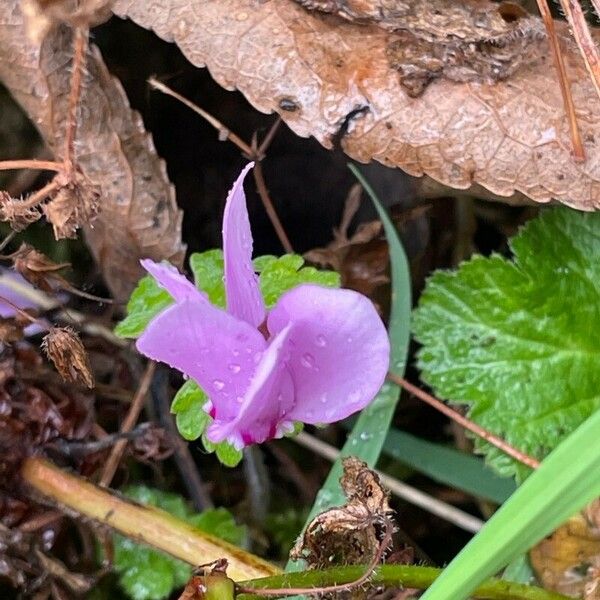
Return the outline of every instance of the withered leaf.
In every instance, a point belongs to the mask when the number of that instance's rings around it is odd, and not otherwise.
[[[339,482],[348,500],[343,506],[330,509],[316,516],[306,529],[305,533],[297,542],[290,554],[292,558],[306,560],[310,568],[325,568],[341,564],[363,564],[372,560],[380,545],[380,528],[383,522],[390,518],[389,493],[382,487],[377,474],[370,470],[365,463],[354,457],[348,457],[343,460],[343,474]]]
[[[125,299],[141,275],[139,258],[167,259],[177,264],[183,259],[184,247],[181,240],[181,213],[176,206],[173,187],[168,180],[164,164],[157,156],[151,138],[144,129],[140,116],[130,108],[122,87],[108,72],[97,49],[92,46],[89,53],[82,94],[77,132],[76,160],[83,173],[101,192],[101,212],[92,225],[85,229],[86,239],[114,296],[119,299]],[[25,20],[19,6],[19,0],[5,0],[0,3],[0,79],[29,115],[52,150],[60,157],[64,143],[63,136],[70,79],[72,30],[65,26],[54,27],[38,45],[25,33]]]
[[[339,16],[309,11],[294,0],[204,0],[196,3],[183,0],[116,0],[113,11],[155,32],[164,39],[175,42],[194,65],[208,67],[214,79],[227,89],[239,89],[258,110],[278,113],[299,136],[312,135],[328,149],[348,114],[356,115],[341,143],[346,153],[360,161],[376,160],[418,176],[426,174],[448,186],[466,190],[476,183],[505,198],[518,191],[541,203],[555,198],[574,207],[589,210],[600,207],[600,104],[580,56],[564,23],[556,23],[564,52],[586,154],[586,162],[578,163],[572,158],[570,134],[547,39],[536,40],[526,54],[524,64],[505,80],[494,83],[458,82],[441,77],[429,85],[421,96],[412,99],[401,87],[398,72],[391,67],[387,49],[400,37],[377,24],[358,24]]]
[[[376,287],[389,282],[389,278],[386,273],[389,261],[387,243],[382,239],[378,239],[382,226],[381,221],[374,221],[360,224],[352,236],[348,238],[348,231],[350,224],[360,205],[362,190],[361,186],[357,184],[352,187],[348,195],[339,227],[333,230],[333,240],[327,247],[310,250],[303,255],[306,259],[321,266],[331,268],[340,273],[342,287],[353,289],[367,296],[371,297]]]
[[[544,587],[567,595],[588,600],[600,600],[600,501],[595,501],[586,510],[572,518],[531,550],[530,559],[537,576]]]
[[[14,269],[20,274],[30,283],[46,292],[51,293],[55,291],[55,287],[64,287],[69,285],[59,273],[57,272],[70,265],[67,263],[57,264],[48,257],[27,243],[23,242],[17,251],[10,256],[12,258]]]

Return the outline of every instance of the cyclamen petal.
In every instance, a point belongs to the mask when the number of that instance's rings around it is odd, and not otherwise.
[[[223,218],[224,278],[226,291],[227,307],[228,312],[256,327],[264,321],[266,314],[264,302],[252,264],[252,253],[253,243],[243,184],[247,173],[253,167],[254,163],[249,163],[242,171],[228,195]]]
[[[176,302],[188,299],[194,299],[203,300],[208,303],[205,295],[199,290],[183,275],[172,265],[164,263],[158,263],[148,259],[140,261],[143,267],[156,281],[159,285],[169,293]]]
[[[239,412],[233,420],[227,421],[216,419],[207,430],[207,436],[210,441],[217,443],[227,439],[238,449],[253,443],[261,443],[269,439],[282,436],[293,424],[287,416],[294,404],[294,386],[286,364],[289,353],[288,340],[292,325],[288,324],[271,342],[257,366],[255,374],[244,396],[240,397]]]
[[[167,308],[152,320],[137,342],[137,348],[143,354],[155,360],[167,363],[195,380],[210,398],[214,411],[214,418],[229,420],[235,418],[239,411],[239,403],[236,399],[244,395],[255,372],[257,359],[266,348],[266,342],[261,334],[255,328],[207,302],[196,298],[187,298]]]
[[[325,288],[314,285],[301,285],[283,295],[268,316],[267,325],[269,332],[274,335],[288,327],[290,322],[295,324],[289,335],[290,358],[289,367],[295,386],[295,405],[287,417],[311,424],[336,422],[365,407],[373,398],[383,383],[389,366],[389,340],[380,318],[371,302],[364,296],[354,291]]]

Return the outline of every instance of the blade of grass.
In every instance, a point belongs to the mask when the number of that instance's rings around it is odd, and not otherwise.
[[[462,490],[475,496],[501,504],[509,498],[516,488],[514,480],[500,477],[487,467],[482,459],[466,453],[421,439],[403,431],[391,428],[387,436],[383,449],[386,454],[406,465],[445,485]]]
[[[371,404],[363,410],[351,432],[317,497],[307,520],[307,524],[319,513],[331,507],[343,504],[345,500],[339,481],[342,471],[341,459],[352,454],[366,462],[369,466],[374,467],[379,457],[398,401],[400,391],[397,385],[386,382]],[[399,374],[404,372],[406,364],[410,334],[411,290],[410,270],[405,253],[395,228],[374,192],[362,175],[352,164],[348,166],[371,199],[381,219],[388,242],[391,265],[392,297],[389,331],[391,346],[391,364],[395,372]],[[287,563],[287,571],[296,571],[302,568],[301,561]]]
[[[465,600],[486,577],[493,574],[532,546],[593,499],[600,495],[600,411],[597,411],[551,453],[540,466],[519,488],[457,556],[421,599],[426,600]]]
[[[462,451],[423,439],[396,428],[390,428],[383,447],[384,454],[444,485],[461,490],[479,498],[501,504],[507,500],[517,487],[513,479],[498,476],[481,458]],[[350,418],[341,424],[350,430],[356,422],[356,418]]]

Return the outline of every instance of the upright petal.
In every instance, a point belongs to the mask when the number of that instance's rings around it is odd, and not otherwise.
[[[282,435],[293,428],[293,424],[287,416],[294,403],[294,392],[292,379],[286,365],[289,354],[288,339],[293,325],[289,324],[274,338],[260,360],[253,378],[244,396],[240,398],[239,411],[235,418],[228,421],[217,419],[208,427],[207,435],[210,440],[216,443],[226,439],[238,448],[254,443],[260,443]]]
[[[243,397],[249,385],[257,364],[266,346],[264,338],[255,328],[207,302],[187,298],[167,308],[152,320],[137,342],[137,348],[143,354],[155,360],[167,363],[195,380],[208,395],[212,403],[215,419],[233,419],[240,408],[237,399]]]
[[[269,314],[267,325],[270,332],[276,334],[286,328],[290,322],[294,324],[289,335],[288,345],[290,349],[289,368],[292,374],[295,390],[295,405],[288,417],[307,423],[329,423],[342,419],[363,408],[372,400],[384,381],[389,365],[389,342],[386,330],[373,305],[366,297],[354,291],[325,288],[313,285],[302,285],[284,294]]]
[[[243,184],[246,175],[255,163],[249,163],[242,171],[228,195],[224,212],[223,226],[224,271],[227,306],[227,311],[257,328],[263,321],[266,313],[264,303],[258,284],[258,280],[252,265],[252,253],[253,243]]]
[[[172,265],[165,263],[158,263],[150,259],[145,259],[140,262],[144,269],[155,279],[157,283],[171,295],[177,303],[186,299],[194,299],[201,301],[208,302],[204,294],[199,290],[183,275]]]

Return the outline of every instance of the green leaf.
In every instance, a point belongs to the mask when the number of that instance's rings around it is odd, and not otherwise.
[[[600,406],[600,218],[600,213],[586,214],[563,208],[546,210],[540,217],[528,223],[510,243],[514,256],[513,261],[494,254],[491,258],[475,257],[453,272],[438,271],[430,279],[413,316],[414,336],[423,346],[418,355],[423,378],[441,397],[470,405],[469,417],[527,454],[541,459]],[[522,480],[530,470],[477,439],[475,448],[486,453],[486,459],[503,475],[515,474]]]
[[[254,267],[260,274],[260,286],[267,308],[272,308],[283,293],[301,284],[309,283],[329,287],[340,287],[340,276],[336,272],[324,270],[318,270],[313,267],[303,267],[304,260],[301,256],[293,254],[287,254],[277,258],[272,256],[259,257],[253,261]]]
[[[240,463],[243,456],[242,452],[235,449],[229,442],[223,442],[216,444],[210,442],[204,434],[205,430],[213,420],[202,408],[209,398],[194,380],[187,380],[174,397],[171,407],[171,412],[175,414],[177,427],[182,437],[190,441],[196,440],[202,436],[202,442],[206,450],[210,453],[214,452],[221,463],[229,467],[233,467]]]
[[[530,548],[589,502],[600,495],[600,411],[597,411],[561,443],[526,480],[449,565],[426,593],[422,596],[422,600],[465,600],[472,592],[484,579],[493,574]]]
[[[366,462],[370,467],[374,467],[380,455],[399,397],[399,388],[391,383],[385,383],[373,401],[362,411],[341,451],[340,457],[334,464],[326,480],[318,494],[307,520],[307,524],[319,513],[331,507],[343,504],[345,500],[339,481],[342,471],[341,459],[352,454]],[[410,331],[411,289],[410,271],[407,259],[396,230],[371,188],[357,169],[350,164],[350,169],[370,196],[381,218],[388,241],[391,259],[392,303],[388,330],[391,344],[391,368],[399,375],[403,374],[407,359]],[[286,570],[295,571],[302,569],[301,561],[288,563]]]
[[[190,257],[189,261],[190,267],[194,276],[195,283],[198,288],[206,292],[211,303],[224,309],[226,303],[225,290],[223,279],[224,267],[223,253],[221,249],[214,249],[200,253],[193,253]]]
[[[150,321],[161,311],[173,302],[172,298],[166,291],[159,287],[155,280],[150,276],[146,274],[139,282],[128,301],[126,309],[127,315],[125,319],[118,323],[115,329],[115,334],[121,337],[136,338],[141,335]]]
[[[178,391],[173,400],[171,406],[171,412],[176,415],[176,424],[179,431],[183,438],[190,441],[198,439],[203,433],[210,422],[210,417],[202,408],[208,399],[204,391],[192,380],[187,380]]]
[[[119,576],[119,582],[129,597],[135,600],[160,600],[169,596],[175,588],[184,586],[191,575],[192,569],[188,564],[144,545],[138,544],[130,539],[119,535],[114,535],[114,567]],[[138,502],[158,507],[206,532],[237,545],[244,543],[246,535],[245,527],[236,525],[230,513],[222,508],[205,511],[200,514],[193,513],[181,496],[143,486],[132,486],[125,491],[127,496]]]

